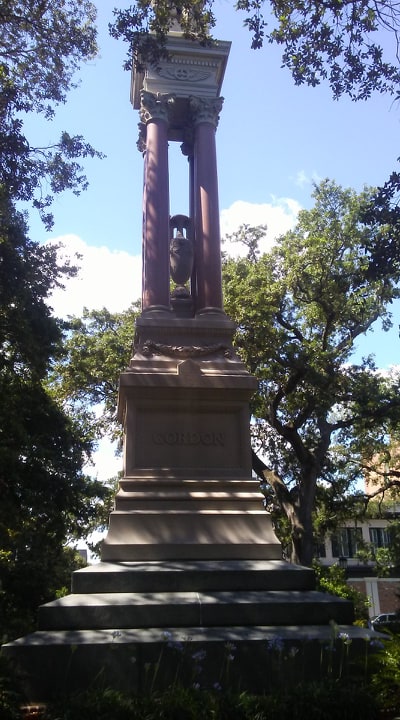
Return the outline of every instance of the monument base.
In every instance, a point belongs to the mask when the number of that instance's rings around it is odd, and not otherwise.
[[[276,688],[278,664],[289,651],[303,660],[296,671],[294,661],[284,679],[286,686],[302,681],[322,678],[325,671],[321,666],[321,647],[330,647],[340,631],[345,632],[352,641],[352,651],[365,647],[365,629],[352,627],[353,609],[350,602],[314,590],[314,574],[311,569],[292,565],[283,561],[240,560],[236,561],[171,561],[124,563],[101,563],[73,573],[72,594],[42,606],[39,611],[39,631],[4,646],[3,653],[15,663],[22,678],[22,684],[29,699],[39,701],[92,687],[111,687],[127,693],[140,694],[166,689],[174,683],[212,689],[217,682],[224,690],[265,693]]]

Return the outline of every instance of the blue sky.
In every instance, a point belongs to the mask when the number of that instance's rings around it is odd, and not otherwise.
[[[220,203],[222,231],[231,231],[243,222],[268,223],[270,240],[293,223],[298,208],[311,206],[312,180],[328,177],[345,186],[361,190],[363,186],[381,184],[394,168],[399,151],[400,108],[389,97],[376,95],[367,103],[354,103],[347,99],[332,101],[327,84],[316,88],[296,87],[288,71],[281,68],[280,51],[269,45],[259,51],[251,51],[249,33],[242,26],[243,16],[233,10],[233,2],[217,0],[215,8],[218,22],[214,34],[221,39],[233,41],[222,91],[225,101],[217,134]],[[54,298],[54,307],[58,314],[79,313],[83,304],[92,307],[105,305],[114,310],[125,308],[140,295],[141,198],[143,171],[141,155],[136,148],[138,115],[129,102],[130,75],[121,68],[126,51],[122,42],[109,38],[107,26],[112,19],[113,0],[98,0],[100,57],[84,67],[80,75],[81,85],[70,94],[67,104],[58,109],[55,123],[47,123],[41,118],[29,117],[26,122],[29,137],[39,144],[51,142],[62,129],[81,134],[108,157],[103,160],[89,160],[85,166],[91,187],[77,199],[72,193],[62,194],[54,203],[55,225],[51,234],[46,233],[34,212],[30,213],[31,237],[36,240],[63,239],[69,252],[77,249],[83,254],[81,279],[68,287],[65,293]],[[400,314],[397,310],[394,329],[388,335],[377,331],[361,344],[363,352],[375,352],[378,366],[385,367],[399,362],[398,326]],[[171,213],[185,212],[187,208],[187,162],[174,145],[170,152],[171,184]],[[130,2],[119,2],[122,8]]]

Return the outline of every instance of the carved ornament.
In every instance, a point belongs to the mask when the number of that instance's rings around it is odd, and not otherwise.
[[[140,94],[141,102],[141,106],[139,111],[141,122],[145,124],[152,120],[157,119],[168,121],[168,114],[170,105],[174,102],[173,95],[169,94],[155,93],[151,93],[142,89]]]
[[[169,357],[182,358],[200,357],[215,354],[222,354],[228,358],[232,357],[232,350],[226,345],[221,343],[204,346],[174,346],[161,343],[157,343],[152,341],[146,341],[143,345],[142,350],[142,354],[146,356],[157,355],[164,355]]]
[[[199,70],[192,67],[182,67],[181,65],[174,67],[172,66],[161,68],[158,73],[161,77],[168,79],[177,80],[181,82],[200,82],[211,76],[211,72],[206,70]]]
[[[217,127],[219,119],[219,114],[221,111],[223,104],[223,97],[213,98],[205,98],[192,96],[189,100],[194,124],[197,124],[201,122],[205,122],[210,123]]]

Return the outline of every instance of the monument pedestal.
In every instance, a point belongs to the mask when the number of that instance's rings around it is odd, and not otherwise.
[[[281,547],[273,531],[270,519],[263,508],[257,482],[251,479],[251,457],[249,430],[249,399],[257,384],[233,352],[232,342],[233,325],[222,313],[199,318],[171,320],[141,318],[138,324],[137,351],[128,370],[120,376],[119,414],[125,428],[124,473],[110,519],[109,531],[102,548],[102,560],[109,561],[208,559],[281,559]]]

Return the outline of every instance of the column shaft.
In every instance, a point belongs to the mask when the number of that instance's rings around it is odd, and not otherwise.
[[[197,294],[196,312],[201,312],[207,309],[222,311],[222,290],[220,236],[216,147],[215,132],[223,102],[223,98],[203,98],[195,96],[190,98],[190,104],[194,125],[194,179],[196,266]]]
[[[143,256],[143,274],[142,307],[143,311],[153,308],[169,309],[169,188],[168,165],[168,128],[166,120],[159,118],[152,118],[147,122],[146,133],[144,197]]]
[[[192,222],[192,241],[194,241],[195,233],[194,219],[195,217],[195,197],[194,168],[194,164],[193,147],[192,150],[188,157],[189,167],[189,216]],[[194,309],[196,309],[197,287],[196,264],[196,258],[195,256],[191,280],[191,293],[194,303]]]
[[[215,133],[215,125],[209,122],[197,122],[195,129],[194,175],[195,193],[196,262],[197,288],[197,312],[209,308],[222,309],[222,294],[221,263],[218,186]]]

